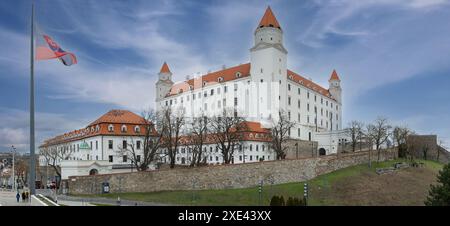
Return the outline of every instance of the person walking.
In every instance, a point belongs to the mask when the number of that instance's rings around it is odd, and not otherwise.
[[[25,192],[23,190],[22,195],[22,201],[25,202]]]
[[[17,202],[19,202],[20,198],[20,195],[18,191],[16,195]]]

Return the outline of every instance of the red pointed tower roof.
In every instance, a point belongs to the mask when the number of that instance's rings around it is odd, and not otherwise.
[[[340,79],[336,71],[337,70],[333,70],[333,71],[329,80],[331,81],[332,80],[339,80],[340,82]]]
[[[269,5],[268,7],[265,12],[265,13],[260,22],[258,27],[260,28],[263,27],[275,27],[281,29],[281,27],[278,22],[275,16],[270,7]]]
[[[160,73],[171,73],[170,69],[169,68],[167,63],[165,61],[161,68]]]

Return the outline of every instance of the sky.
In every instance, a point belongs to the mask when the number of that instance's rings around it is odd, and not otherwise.
[[[271,7],[283,29],[285,47],[288,51],[288,68],[328,88],[328,79],[333,69],[338,71],[343,89],[343,126],[352,120],[359,120],[369,124],[379,116],[387,117],[392,125],[408,126],[420,134],[436,134],[450,147],[450,25],[450,2],[446,0],[312,0],[308,1],[286,0],[229,0],[225,1],[189,0],[178,1],[166,0],[157,1],[143,0],[124,1],[118,0],[36,0],[36,20],[39,28],[54,39],[64,50],[72,52],[77,56],[78,64],[68,67],[57,60],[39,61],[35,63],[36,145],[50,137],[84,127],[111,109],[126,109],[138,113],[154,105],[154,87],[160,67],[166,60],[174,74],[174,81],[180,81],[197,73],[218,70],[224,65],[232,66],[248,62],[253,41],[253,34],[267,6]],[[1,0],[0,5],[0,135],[0,152],[10,151],[12,144],[21,152],[29,152],[29,98],[30,28],[31,0]]]

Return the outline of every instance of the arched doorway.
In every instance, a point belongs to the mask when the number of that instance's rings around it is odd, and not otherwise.
[[[182,163],[180,164],[185,164],[186,160],[183,156],[181,159]]]
[[[98,174],[98,170],[96,169],[92,169],[89,171],[89,175],[97,175]]]
[[[324,148],[320,148],[319,151],[319,155],[326,155],[326,150]]]

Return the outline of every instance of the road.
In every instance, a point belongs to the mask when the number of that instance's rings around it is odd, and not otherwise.
[[[0,192],[0,206],[46,206],[33,198],[32,197],[31,202],[22,202],[21,198],[19,202],[16,201],[16,193],[14,192],[3,190],[1,191]]]

